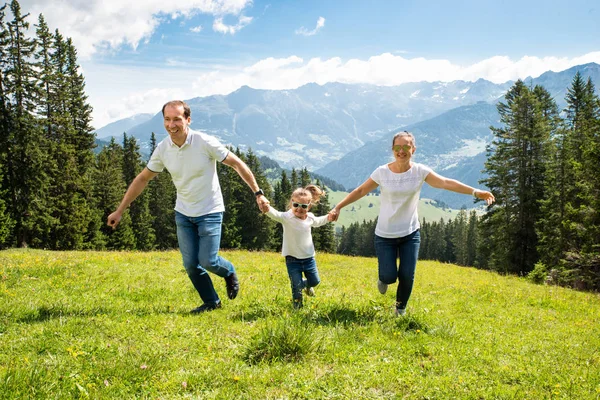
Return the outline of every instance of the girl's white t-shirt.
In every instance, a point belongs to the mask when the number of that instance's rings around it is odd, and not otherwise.
[[[284,212],[277,211],[273,207],[269,206],[269,210],[266,214],[268,217],[282,224],[283,228],[283,233],[282,256],[292,256],[299,259],[304,259],[314,257],[315,253],[314,244],[312,239],[311,228],[324,225],[328,222],[327,215],[317,217],[311,212],[307,212],[307,218],[303,220],[295,216],[292,210]]]
[[[420,228],[417,208],[421,189],[425,179],[432,169],[422,164],[413,163],[408,171],[401,173],[395,173],[390,170],[387,164],[377,168],[369,177],[380,186],[380,211],[375,231],[376,235],[386,238],[397,238],[407,236]]]

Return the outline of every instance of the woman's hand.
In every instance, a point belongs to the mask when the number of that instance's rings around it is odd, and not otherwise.
[[[493,194],[491,193],[492,192],[475,189],[473,195],[478,199],[486,201],[486,202],[488,206],[495,202],[495,198]]]

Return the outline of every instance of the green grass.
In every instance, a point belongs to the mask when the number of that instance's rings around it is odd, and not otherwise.
[[[241,281],[240,297],[232,301],[224,299],[222,309],[195,317],[187,313],[200,302],[183,270],[178,252],[57,252],[26,250],[0,251],[0,398],[32,398],[49,399],[82,398],[123,399],[137,398],[256,399],[555,399],[600,399],[600,296],[557,287],[537,286],[522,279],[434,262],[419,261],[414,291],[405,318],[395,318],[392,313],[395,285],[383,296],[376,291],[376,259],[322,254],[316,256],[322,280],[314,298],[305,298],[305,308],[296,312],[292,309],[289,283],[282,257],[274,253],[231,251],[221,253],[237,265]],[[224,280],[212,276],[219,293],[225,298]]]
[[[343,209],[338,220],[335,224],[340,227],[343,226],[348,226],[353,223],[373,220],[379,215],[379,205],[380,197],[370,194],[347,206]],[[419,218],[422,221],[424,217],[428,222],[439,221],[441,217],[446,221],[455,218],[459,211],[448,208],[444,209],[435,206],[436,201],[428,199],[420,199],[418,207]],[[349,193],[345,192],[328,191],[329,203],[333,206],[343,199]]]

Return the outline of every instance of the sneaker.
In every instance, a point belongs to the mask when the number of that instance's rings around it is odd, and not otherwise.
[[[302,299],[294,299],[293,302],[293,308],[295,309],[299,309],[303,307],[303,303]]]
[[[307,296],[315,297],[315,291],[313,287],[307,287],[309,286],[305,287],[305,292]]]
[[[395,308],[395,315],[398,316],[402,316],[406,314],[406,309],[403,309]]]
[[[387,290],[388,286],[388,285],[379,280],[378,279],[377,286],[377,287],[379,291],[381,294],[385,294]]]
[[[190,311],[191,314],[197,314],[212,311],[216,309],[220,309],[222,307],[221,302],[217,302],[219,303],[205,303],[198,307]]]
[[[237,297],[239,290],[239,281],[236,273],[232,273],[232,274],[224,278],[226,282],[227,296],[228,294],[229,299],[234,299]]]

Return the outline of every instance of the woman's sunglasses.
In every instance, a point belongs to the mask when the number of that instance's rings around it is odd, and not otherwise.
[[[304,209],[307,209],[309,207],[310,203],[306,204],[294,202],[292,204],[293,208],[297,208],[300,207]]]
[[[402,150],[407,153],[411,151],[412,147],[409,145],[395,145],[391,148],[396,152],[400,152]]]

